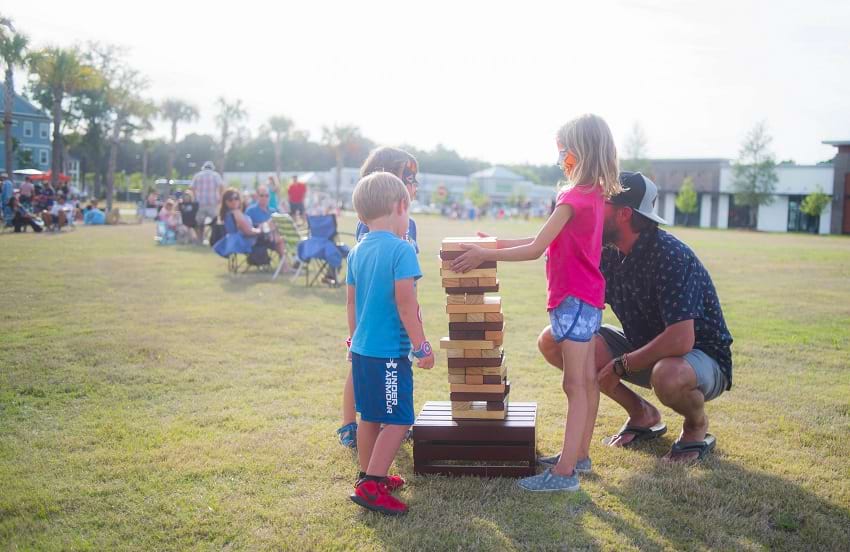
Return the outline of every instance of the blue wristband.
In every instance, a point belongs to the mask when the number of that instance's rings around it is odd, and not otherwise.
[[[431,355],[433,351],[432,352],[432,347],[430,343],[426,340],[421,345],[419,349],[411,351],[412,356],[419,359],[424,358]]]

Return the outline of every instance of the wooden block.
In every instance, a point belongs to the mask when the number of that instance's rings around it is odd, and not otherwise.
[[[487,349],[481,350],[481,358],[497,358],[503,356],[503,350],[500,348],[496,348],[494,349]]]
[[[469,376],[472,375],[483,376],[484,374],[483,375],[484,368],[482,367],[468,367],[462,369],[465,371],[465,375]]]
[[[494,401],[503,402],[510,391],[510,386],[506,384],[506,389],[504,394],[500,393],[450,393],[450,399],[452,402],[459,401],[479,401],[492,402]]]
[[[490,349],[494,348],[493,342],[484,340],[452,340],[443,336],[440,341],[440,349]]]
[[[461,375],[465,376],[466,374],[466,368],[456,368],[452,367],[454,368],[448,368],[448,374],[451,375]]]
[[[492,376],[497,375],[504,379],[507,375],[507,365],[503,363],[501,366],[495,367],[484,367],[480,368],[481,372],[481,375],[488,376]],[[466,370],[470,370],[473,368],[466,368]]]
[[[507,382],[503,382],[498,384],[480,385],[456,384],[450,384],[450,393],[504,393],[506,388]]]
[[[482,269],[497,268],[497,261],[483,261],[476,269]],[[452,267],[453,260],[441,260],[441,268],[450,270]]]
[[[464,316],[465,317],[463,321],[468,322],[485,322],[485,313],[465,313]],[[455,321],[450,319],[450,323],[451,322]]]
[[[468,288],[473,287],[479,287],[479,278],[460,278],[460,287]]]
[[[502,375],[481,375],[482,380],[481,383],[486,384],[496,384],[502,381]],[[468,381],[470,376],[467,376],[467,385],[472,382]]]
[[[450,340],[483,340],[486,333],[485,331],[459,331],[455,330],[449,332],[449,336]]]
[[[491,286],[498,285],[498,278],[486,277],[484,278],[479,278],[479,286]]]
[[[463,357],[466,358],[482,358],[482,350],[480,349],[467,349],[463,350],[464,354]]]
[[[479,269],[473,269],[466,272],[455,272],[449,269],[441,268],[440,272],[442,279],[465,278],[491,278],[495,279],[497,275],[497,268]]]
[[[446,351],[446,357],[449,358],[464,358],[466,357],[465,352],[465,350],[461,349],[449,349],[447,350]]]
[[[499,292],[499,285],[494,286],[480,287],[445,287],[445,294],[455,294],[474,293],[479,294],[492,293]]]
[[[453,260],[461,256],[465,251],[445,251],[441,250],[439,253],[440,260]]]
[[[486,409],[489,411],[506,411],[508,407],[508,401],[506,397],[503,401],[486,401]]]
[[[478,409],[476,408],[467,410],[453,411],[453,418],[461,420],[505,420],[505,411],[495,411],[487,410],[485,405],[485,409]],[[456,411],[458,415],[454,415]]]
[[[447,364],[449,368],[459,368],[482,367],[498,367],[502,366],[505,357],[499,357],[497,358],[453,358],[447,359]]]
[[[446,305],[446,313],[501,313],[501,296],[493,296],[491,297],[483,296],[483,304]]]
[[[465,384],[465,374],[461,375],[449,374],[448,377],[448,382],[451,384]]]
[[[451,313],[448,315],[450,323],[464,323],[468,321],[468,316],[464,313]],[[482,320],[480,321],[483,322],[483,313],[481,316]]]
[[[451,406],[452,412],[466,410],[471,410],[473,406],[472,401],[455,401],[451,401]]]
[[[443,278],[442,281],[442,287],[446,288],[451,287],[459,287],[460,285],[460,278]]]
[[[464,383],[468,385],[480,385],[485,383],[485,376],[481,375],[476,375],[466,374]],[[501,380],[497,381],[491,381],[487,383],[499,383]],[[498,376],[486,376],[491,379],[494,377],[498,378]]]
[[[484,339],[501,340],[504,338],[504,331],[484,331]]]
[[[480,305],[484,304],[484,294],[449,294],[447,297],[447,305]]]
[[[501,331],[504,327],[504,322],[483,322],[479,323],[461,322],[450,323],[449,324],[449,331]]]
[[[504,322],[504,317],[503,313],[499,312],[484,312],[484,322]],[[472,321],[467,316],[467,321]]]
[[[486,238],[482,238],[475,236],[477,237],[454,237],[444,239],[441,244],[441,251],[466,251],[459,245],[465,243],[478,245],[480,247],[490,249],[497,249],[497,239],[492,237]]]

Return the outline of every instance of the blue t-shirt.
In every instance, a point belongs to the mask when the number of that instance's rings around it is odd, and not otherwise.
[[[258,204],[254,204],[245,211],[245,215],[252,221],[252,225],[256,227],[264,222],[270,220],[272,212],[271,209],[268,211],[264,211]]]
[[[408,231],[404,239],[407,240],[414,248],[417,255],[419,251],[417,241],[417,230],[415,221],[411,218],[409,218],[409,222]],[[369,233],[369,227],[359,220],[355,232],[355,241],[360,242],[365,235]]]
[[[411,345],[409,337],[400,319],[395,299],[395,281],[411,278],[417,279],[422,276],[416,254],[409,244],[388,231],[368,232],[352,249],[348,255],[347,284],[355,287],[356,328],[352,338],[351,351],[361,355],[380,358],[396,358],[408,355]]]
[[[105,224],[105,213],[99,209],[93,209],[95,208],[85,211],[84,218],[84,224],[89,225],[101,225]]]

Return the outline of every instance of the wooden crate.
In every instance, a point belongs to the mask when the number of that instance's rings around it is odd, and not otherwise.
[[[509,402],[505,420],[453,420],[450,401],[429,401],[423,407],[413,426],[414,474],[470,475],[488,477],[524,477],[536,474],[536,426],[537,404],[532,402]]]

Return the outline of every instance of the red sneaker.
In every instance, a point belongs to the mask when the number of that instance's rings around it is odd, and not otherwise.
[[[371,480],[365,480],[356,485],[354,493],[350,494],[350,499],[357,504],[367,509],[381,513],[385,515],[402,515],[407,513],[408,506],[390,494],[384,482],[378,482]]]
[[[388,475],[383,481],[389,492],[393,492],[401,488],[405,485],[406,481],[400,476],[396,475]]]

